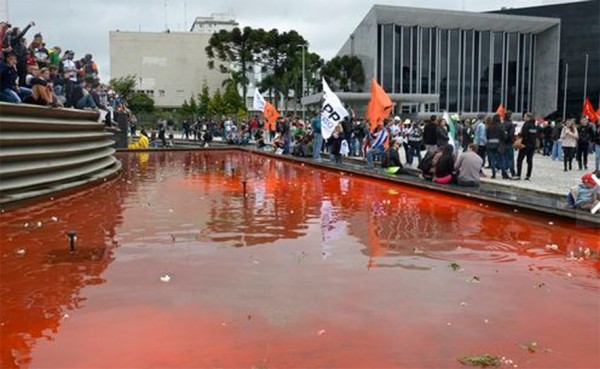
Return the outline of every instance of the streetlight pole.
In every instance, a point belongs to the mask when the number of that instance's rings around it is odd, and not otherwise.
[[[302,48],[302,89],[301,97],[302,99],[305,95],[306,88],[305,67],[305,50],[307,46],[306,44],[303,44],[298,46]],[[302,120],[305,121],[306,119],[306,109],[304,103],[302,103]]]

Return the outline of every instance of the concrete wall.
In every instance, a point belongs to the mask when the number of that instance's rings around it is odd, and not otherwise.
[[[212,70],[207,67],[208,60],[205,50],[211,35],[200,33],[176,33],[122,32],[112,31],[110,35],[110,74],[112,79],[129,75],[136,75],[138,79],[138,90],[153,91],[153,97],[157,107],[180,107],[183,101],[200,92],[205,80],[212,94],[217,88],[222,88],[222,82],[228,77],[216,69]]]
[[[365,83],[362,87],[362,92],[369,92],[371,80],[376,75],[377,47],[377,21],[375,8],[372,9],[361,22],[337,54],[338,56],[349,55],[357,56],[361,61],[363,66],[365,77]]]
[[[534,113],[546,116],[557,110],[559,69],[560,37],[560,25],[558,25],[536,35],[534,77],[533,88],[532,107]]]

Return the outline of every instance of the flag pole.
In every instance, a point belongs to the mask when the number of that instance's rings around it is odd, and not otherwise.
[[[587,88],[588,74],[588,70],[589,54],[586,53],[584,79],[584,90],[583,101],[585,104],[585,100],[587,96]]]
[[[567,97],[568,75],[568,71],[569,65],[570,64],[566,63],[565,73],[564,86],[563,106],[563,113],[562,117],[563,119],[563,123],[566,119],[566,115]]]

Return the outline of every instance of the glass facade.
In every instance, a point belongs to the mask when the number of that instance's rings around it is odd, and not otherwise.
[[[442,29],[435,27],[405,26],[390,24],[378,24],[378,42],[377,79],[386,91],[393,93],[440,94],[440,106],[432,105],[427,108],[432,111],[469,112],[495,111],[501,102],[508,111],[521,112],[529,110],[532,93],[532,84],[535,34],[481,31],[469,29]]]

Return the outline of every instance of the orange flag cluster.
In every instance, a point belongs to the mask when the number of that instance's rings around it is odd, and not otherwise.
[[[370,130],[372,131],[385,119],[389,118],[393,105],[391,100],[382,87],[378,84],[373,77],[371,84],[371,98],[369,102],[365,116],[370,122]]]
[[[587,99],[586,97],[583,107],[582,115],[587,117],[591,122],[595,122],[599,120],[600,118],[600,105],[597,111],[595,111],[591,102],[588,97]]]

